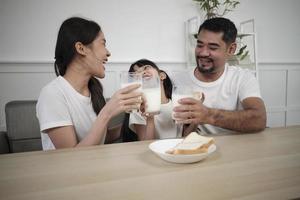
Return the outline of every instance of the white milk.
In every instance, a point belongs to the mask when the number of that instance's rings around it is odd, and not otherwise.
[[[138,92],[142,92],[142,81],[135,81],[137,82],[123,83],[121,84],[121,88],[124,88],[128,86],[136,84],[140,84],[141,86],[135,90],[134,91]],[[138,112],[138,110],[136,109],[132,109],[134,110],[125,111],[128,112]],[[139,109],[140,107],[140,105],[142,104],[138,104]]]
[[[173,108],[180,105],[178,102],[180,99],[184,98],[188,98],[193,97],[193,95],[183,94],[185,95],[179,94],[173,94],[172,97],[172,102]],[[174,117],[174,111],[172,111],[172,117],[175,121],[176,119]]]
[[[134,91],[142,91],[142,81],[135,81],[137,82],[123,83],[121,84],[121,88],[124,88],[128,86],[136,84],[140,84],[141,86]]]
[[[191,98],[189,97],[193,98],[193,95],[189,95],[185,94],[184,95],[178,94],[173,94],[172,97],[172,102],[173,108],[180,105],[178,102],[180,99],[185,98]]]
[[[147,113],[158,113],[160,112],[161,100],[161,92],[160,88],[144,88],[143,91],[143,93],[147,102],[146,114]]]
[[[193,94],[172,94],[172,102],[173,108],[180,105],[178,102],[180,99],[187,98],[193,98],[197,100],[201,100],[202,96],[202,93],[200,92],[193,92]],[[173,118],[174,114],[174,110],[172,113],[172,118],[175,120],[174,116]]]
[[[172,94],[172,101],[173,107],[174,107],[181,105],[177,102],[181,99],[184,98],[193,98],[197,100],[201,100],[202,96],[202,93],[200,92],[193,92],[193,94]]]

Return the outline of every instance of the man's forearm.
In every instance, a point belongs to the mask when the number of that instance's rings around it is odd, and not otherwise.
[[[231,130],[241,132],[256,132],[260,131],[264,129],[266,125],[266,117],[264,112],[257,110],[253,109],[237,111],[229,111],[217,109],[209,109],[209,116],[208,123],[212,125]]]

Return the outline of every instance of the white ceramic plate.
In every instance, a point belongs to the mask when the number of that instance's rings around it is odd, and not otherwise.
[[[205,158],[216,150],[216,145],[214,144],[210,145],[210,146],[207,153],[194,154],[188,155],[176,155],[165,153],[168,150],[174,147],[180,142],[184,139],[166,139],[164,140],[160,140],[153,142],[149,145],[150,150],[151,150],[161,158],[164,160],[175,163],[192,163],[200,161]]]

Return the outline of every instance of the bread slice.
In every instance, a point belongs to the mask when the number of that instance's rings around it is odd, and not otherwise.
[[[209,146],[215,143],[213,138],[212,137],[208,137],[202,136],[196,133],[197,132],[192,132],[181,142],[171,149],[166,151],[166,153],[172,154],[176,155],[181,154],[185,155],[190,154],[206,153],[208,150]]]

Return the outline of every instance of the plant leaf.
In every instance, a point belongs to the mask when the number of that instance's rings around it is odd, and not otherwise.
[[[243,45],[245,46],[241,47],[236,55],[239,56],[241,56],[246,48],[247,48],[247,45]]]

